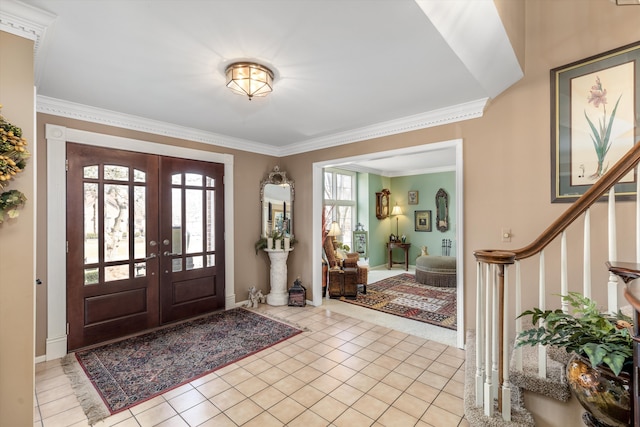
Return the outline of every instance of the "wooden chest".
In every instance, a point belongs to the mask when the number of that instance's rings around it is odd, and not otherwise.
[[[357,296],[357,282],[358,280],[356,268],[346,268],[342,270],[329,270],[329,296],[332,298],[337,298],[341,297],[354,298]]]

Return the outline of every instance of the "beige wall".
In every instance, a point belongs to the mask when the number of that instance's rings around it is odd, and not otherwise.
[[[235,183],[234,206],[236,214],[235,238],[235,290],[238,300],[245,299],[244,293],[251,283],[266,291],[268,278],[268,261],[263,254],[255,255],[253,245],[260,233],[259,182],[276,163],[295,181],[295,233],[299,242],[289,261],[289,281],[299,275],[307,288],[311,290],[312,254],[312,187],[311,166],[313,162],[461,138],[464,142],[464,179],[465,315],[467,328],[474,328],[475,302],[475,268],[472,251],[481,248],[514,249],[527,245],[550,223],[566,209],[567,205],[550,203],[550,100],[549,69],[640,40],[640,7],[617,7],[608,0],[527,0],[524,17],[518,7],[509,8],[509,1],[496,1],[525,71],[525,77],[489,104],[482,118],[291,156],[278,160],[265,156],[45,115],[38,114],[38,133],[42,136],[45,123],[53,123],[74,128],[125,136],[159,143],[181,145],[235,155]],[[41,311],[41,297],[38,293],[38,342],[40,347],[46,335],[46,314]],[[594,252],[602,252],[606,238],[604,228],[596,225],[593,230]],[[636,256],[630,243],[622,241],[619,249],[620,259]],[[500,243],[500,227],[511,227],[513,235],[512,243]],[[594,268],[594,284],[607,282],[604,268]],[[618,213],[620,223],[632,216],[631,207],[628,203]],[[569,245],[581,240],[580,234],[569,234]],[[526,290],[524,299],[534,301],[534,291]],[[593,296],[603,299],[605,289],[597,289]],[[44,167],[39,163],[38,174],[44,174]],[[581,272],[574,272],[579,280]],[[604,209],[600,204],[595,211]],[[14,318],[24,319],[22,314]]]
[[[526,245],[565,209],[566,205],[550,203],[550,144],[549,69],[639,40],[640,7],[617,7],[607,0],[526,0],[526,14],[523,19],[521,8],[509,6],[509,2],[496,2],[512,39],[516,39],[521,63],[525,65],[525,78],[489,103],[483,118],[286,157],[279,160],[249,153],[40,114],[38,118],[39,135],[43,135],[44,123],[54,123],[74,128],[112,134],[167,144],[181,145],[235,155],[235,202],[236,222],[235,235],[236,277],[235,290],[238,300],[243,300],[245,291],[252,283],[267,291],[268,261],[262,254],[255,256],[253,245],[259,234],[258,185],[273,165],[278,163],[296,183],[295,217],[295,233],[299,242],[289,261],[289,278],[300,277],[310,291],[312,279],[311,223],[312,213],[312,188],[311,163],[320,161],[459,138],[464,139],[464,202],[466,263],[465,274],[466,282],[465,307],[467,327],[473,327],[474,305],[474,262],[471,251],[481,248],[515,249]],[[500,227],[510,227],[514,235],[511,244],[500,243]],[[38,314],[38,349],[42,345],[45,317]],[[605,280],[604,270],[593,280]],[[605,238],[595,233],[596,242]],[[44,168],[41,164],[39,171],[44,175]],[[521,34],[525,35],[523,48]]]
[[[33,424],[34,344],[33,334],[34,326],[34,238],[35,230],[34,211],[36,198],[34,193],[35,163],[30,159],[23,173],[19,174],[4,191],[15,189],[24,193],[28,200],[18,218],[6,221],[0,224],[0,333],[0,426],[27,426]],[[0,31],[0,49],[2,56],[0,63],[0,102],[3,106],[2,113],[6,120],[23,130],[23,135],[29,143],[28,149],[34,156],[34,116],[33,42],[29,40]]]

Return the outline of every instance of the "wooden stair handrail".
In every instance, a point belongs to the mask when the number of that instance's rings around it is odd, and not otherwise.
[[[633,148],[629,151],[555,221],[545,230],[529,245],[511,252],[515,255],[515,260],[519,260],[527,258],[539,252],[544,248],[578,218],[623,177],[633,169],[640,161],[640,144],[635,144]],[[504,263],[504,254],[508,251],[492,250],[478,250],[473,253],[479,261],[478,254],[482,255],[483,261],[491,263],[500,264]]]

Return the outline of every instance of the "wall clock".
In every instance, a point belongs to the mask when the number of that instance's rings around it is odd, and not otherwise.
[[[389,198],[390,192],[388,189],[384,189],[380,192],[376,192],[376,217],[379,219],[386,219],[389,215]]]

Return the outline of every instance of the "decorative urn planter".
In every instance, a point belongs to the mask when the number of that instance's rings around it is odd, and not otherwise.
[[[587,358],[575,354],[567,365],[566,372],[567,380],[574,395],[587,412],[583,415],[583,419],[587,425],[597,427],[624,427],[631,426],[631,394],[632,386],[631,377],[628,372],[623,371],[617,376],[608,368],[601,366],[593,367]]]

